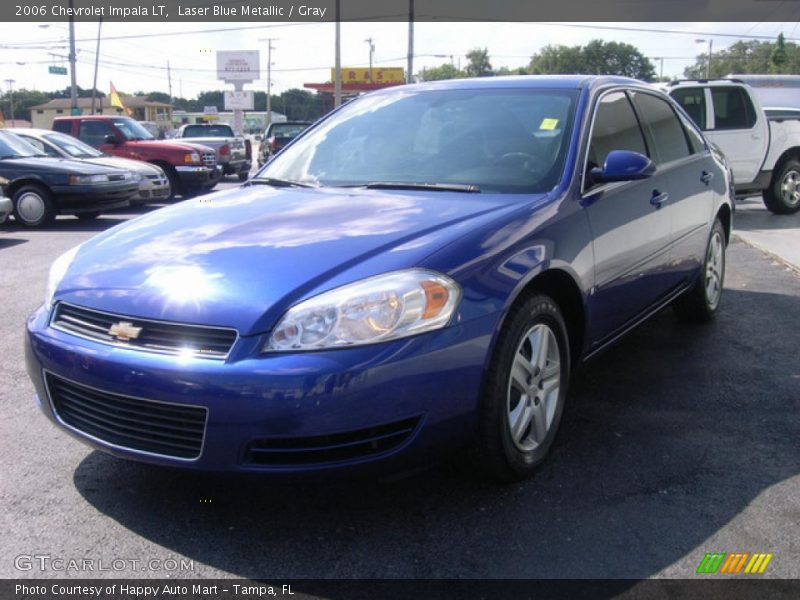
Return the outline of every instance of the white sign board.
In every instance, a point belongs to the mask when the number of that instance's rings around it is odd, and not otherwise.
[[[203,112],[207,115],[216,115],[218,114],[218,110],[216,106],[204,106]]]
[[[254,91],[224,91],[224,106],[225,110],[234,110],[238,109],[243,110],[254,110]]]
[[[217,51],[217,78],[229,82],[251,82],[260,78],[260,74],[259,51]]]

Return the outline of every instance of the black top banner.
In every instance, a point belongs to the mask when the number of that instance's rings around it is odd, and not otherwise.
[[[0,21],[66,21],[71,17],[78,21],[123,21],[152,22],[253,21],[268,22],[407,21],[412,14],[415,21],[504,21],[537,22],[553,20],[606,22],[611,21],[725,21],[794,22],[800,17],[800,0],[491,0],[305,0],[157,0],[150,2],[134,0],[4,0],[0,5]]]

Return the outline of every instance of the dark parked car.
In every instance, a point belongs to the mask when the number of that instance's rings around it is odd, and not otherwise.
[[[270,123],[266,130],[259,147],[258,165],[261,166],[267,162],[280,150],[312,124],[310,122],[302,121],[287,121]]]
[[[138,181],[130,171],[80,161],[54,158],[48,156],[8,131],[0,131],[0,177],[7,179],[6,193],[12,199],[14,219],[25,227],[39,227],[50,223],[57,214],[74,214],[80,218],[89,219],[97,217],[102,211],[128,206],[130,200],[138,191]]]
[[[112,156],[98,150],[71,136],[57,132],[43,129],[14,128],[12,133],[51,157],[90,161],[95,164],[131,171],[138,182],[139,188],[138,193],[130,199],[131,204],[143,204],[153,201],[168,199],[171,195],[170,184],[163,170],[156,165],[139,160],[134,160]]]
[[[469,444],[478,466],[505,480],[526,476],[545,459],[557,432],[573,370],[669,304],[685,321],[710,321],[720,306],[733,207],[732,175],[689,118],[669,97],[645,84],[626,78],[572,76],[487,78],[403,86],[362,96],[311,127],[243,186],[146,215],[105,232],[63,255],[52,266],[45,302],[27,322],[27,364],[42,410],[54,423],[89,444],[120,457],[192,469],[304,474],[325,470],[386,470],[431,463],[441,452]],[[691,330],[675,329],[675,337],[691,335]]]

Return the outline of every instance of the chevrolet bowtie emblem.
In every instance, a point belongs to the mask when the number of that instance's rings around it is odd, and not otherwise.
[[[143,328],[134,326],[133,323],[122,321],[117,323],[112,324],[108,331],[108,334],[120,341],[129,341],[138,337]]]

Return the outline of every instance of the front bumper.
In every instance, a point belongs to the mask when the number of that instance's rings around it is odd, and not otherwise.
[[[222,168],[218,165],[213,167],[197,166],[179,166],[175,167],[182,189],[207,189],[215,186],[222,176]]]
[[[479,392],[487,350],[496,319],[487,317],[408,339],[365,347],[306,353],[257,355],[265,336],[240,337],[227,360],[185,359],[106,345],[50,328],[47,313],[41,308],[27,320],[26,363],[42,411],[61,428],[94,447],[123,458],[193,469],[217,471],[252,471],[276,474],[306,473],[326,471],[377,471],[398,470],[431,462],[435,456],[468,440],[475,430]],[[206,409],[207,418],[200,456],[191,460],[151,454],[104,441],[66,426],[55,410],[45,383],[45,373],[110,394]],[[294,452],[303,451],[304,440],[326,437],[333,445],[351,433],[413,420],[413,431],[400,444],[384,452],[337,455],[331,460],[316,459],[300,464],[254,462],[251,450],[254,444],[279,442]]]
[[[138,192],[138,183],[132,182],[106,184],[53,186],[57,208],[61,214],[73,214],[83,212],[114,209],[128,206],[130,201]]]
[[[13,209],[13,204],[11,199],[4,196],[0,196],[0,224],[4,222]]]
[[[140,204],[148,202],[168,199],[171,193],[170,187],[168,179],[165,176],[151,179],[147,177],[142,179],[140,183],[138,193],[130,201]]]

